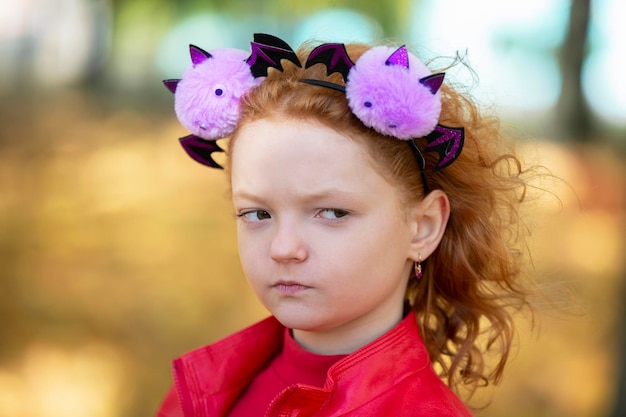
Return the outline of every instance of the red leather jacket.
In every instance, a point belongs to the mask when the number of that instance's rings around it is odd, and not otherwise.
[[[265,415],[271,417],[383,416],[388,417],[472,417],[471,413],[439,378],[432,368],[427,351],[420,337],[414,314],[409,314],[401,323],[384,335],[339,361],[329,369],[325,386],[321,388],[297,384],[286,388],[271,403]],[[195,350],[174,361],[175,388],[170,390],[156,417],[208,417],[225,416],[247,384],[281,348],[284,328],[275,318],[271,317],[214,344]]]

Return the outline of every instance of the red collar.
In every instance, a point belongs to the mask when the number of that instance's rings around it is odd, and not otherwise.
[[[301,347],[291,334],[290,329],[285,329],[283,339],[283,345],[281,353],[278,355],[274,363],[276,372],[281,380],[282,380],[288,385],[299,383],[314,386],[321,387],[325,384],[328,369],[337,362],[348,355],[321,355],[310,352]]]

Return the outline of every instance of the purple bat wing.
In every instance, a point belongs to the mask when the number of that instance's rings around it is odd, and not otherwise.
[[[305,66],[307,68],[315,64],[321,63],[327,66],[327,75],[330,75],[335,72],[341,73],[345,82],[347,79],[348,73],[355,64],[349,57],[344,44],[340,43],[326,43],[317,47],[312,51],[307,59]]]
[[[214,168],[223,169],[223,167],[213,160],[212,153],[217,152],[223,152],[223,149],[218,146],[215,140],[205,140],[193,135],[189,135],[179,139],[180,140],[181,145],[190,157],[201,164]]]
[[[272,67],[282,71],[281,59],[286,59],[298,66],[301,66],[299,59],[291,47],[286,42],[279,38],[268,34],[254,34],[254,42],[251,42],[251,55],[246,61],[250,67],[252,73],[255,78],[268,76],[268,68]]]
[[[433,170],[435,172],[446,167],[456,160],[460,154],[464,143],[464,128],[453,128],[444,126],[438,124],[430,134],[426,136],[427,141],[426,152],[437,152],[439,155],[439,160]]]
[[[177,86],[180,81],[180,79],[166,79],[168,80],[163,80],[163,83],[167,89],[173,93],[177,92],[176,91]]]

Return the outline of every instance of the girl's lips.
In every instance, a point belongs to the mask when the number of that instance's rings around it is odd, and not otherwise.
[[[294,295],[310,288],[310,287],[300,284],[296,282],[288,281],[280,281],[272,287],[280,293],[284,295]]]

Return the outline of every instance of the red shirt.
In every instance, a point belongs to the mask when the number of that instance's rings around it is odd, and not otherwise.
[[[320,388],[324,386],[328,370],[333,364],[348,355],[321,355],[310,352],[304,349],[294,340],[289,330],[285,329],[284,333],[282,350],[270,363],[268,367],[261,371],[246,389],[228,414],[229,417],[239,417],[262,416],[268,408],[271,402],[281,391],[294,384],[302,384]]]
[[[277,395],[263,414],[267,417],[329,417],[333,416],[352,417],[372,416],[415,417],[472,417],[471,412],[440,379],[432,368],[427,350],[421,339],[415,316],[411,313],[386,334],[335,363],[328,370],[324,386],[318,387],[298,383],[288,386]],[[271,317],[218,342],[194,351],[174,361],[175,389],[170,390],[156,417],[219,417],[227,415],[251,381],[265,369],[282,348],[285,329],[275,318]]]

